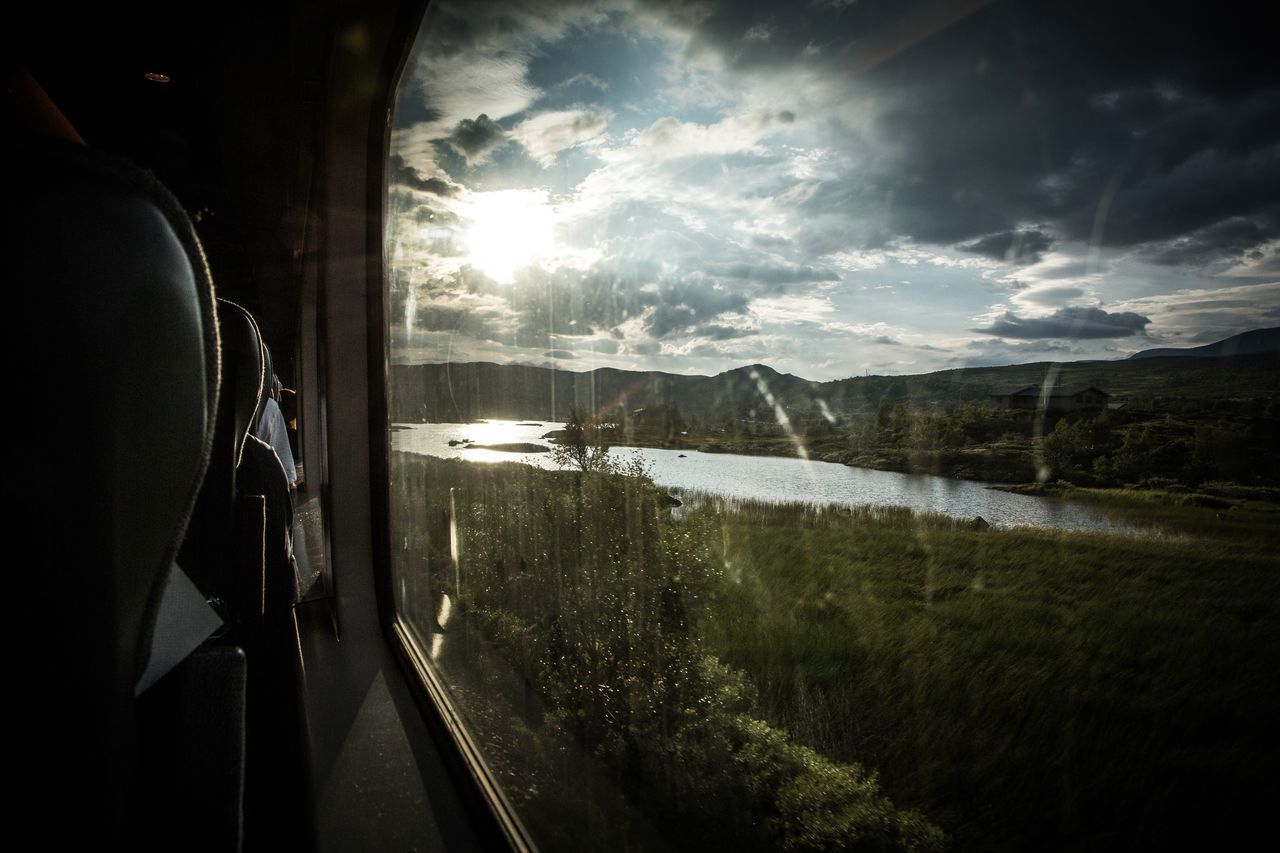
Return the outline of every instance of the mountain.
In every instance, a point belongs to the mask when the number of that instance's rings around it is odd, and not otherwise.
[[[484,363],[392,365],[390,378],[391,416],[394,421],[464,422],[476,418],[559,420],[574,406],[613,419],[625,419],[644,408],[652,418],[668,408],[709,423],[737,419],[777,422],[780,413],[794,421],[873,413],[882,398],[921,409],[975,403],[986,405],[997,390],[1036,384],[1073,388],[1093,385],[1128,403],[1169,410],[1203,405],[1207,401],[1280,400],[1280,353],[1268,352],[1233,356],[1133,359],[1116,361],[1048,362],[998,367],[961,368],[920,375],[855,377],[819,383],[756,364],[706,376],[607,368],[578,372],[533,366]]]
[[[1161,357],[1214,357],[1275,352],[1280,351],[1280,328],[1268,328],[1254,330],[1235,335],[1215,343],[1189,348],[1160,348],[1141,351],[1130,355],[1129,359],[1141,359]]]
[[[480,417],[561,420],[573,405],[595,413],[624,414],[643,407],[677,406],[685,413],[703,416],[722,411],[750,417],[765,395],[762,386],[790,398],[810,396],[813,383],[762,365],[743,366],[711,377],[606,368],[580,372],[522,365],[501,365],[490,363],[394,365],[391,371],[393,419],[461,422]]]

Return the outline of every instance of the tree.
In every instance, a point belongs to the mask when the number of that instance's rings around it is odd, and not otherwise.
[[[574,406],[570,411],[561,435],[552,449],[552,458],[562,467],[575,468],[584,472],[604,472],[610,470],[606,432],[599,423]]]
[[[889,428],[893,405],[887,397],[882,395],[879,401],[876,412],[875,419],[876,426],[883,430]]]

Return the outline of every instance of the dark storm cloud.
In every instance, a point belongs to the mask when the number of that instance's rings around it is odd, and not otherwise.
[[[422,331],[443,331],[454,332],[471,336],[481,340],[500,340],[501,336],[498,329],[492,324],[491,319],[469,306],[465,307],[427,304],[419,307],[416,313],[415,322],[416,329]]]
[[[796,243],[811,253],[880,246],[900,236],[940,245],[962,244],[978,254],[1024,264],[1050,247],[1045,231],[1017,229],[1026,221],[1045,222],[1061,238],[1125,247],[1162,243],[1236,217],[1251,217],[1260,243],[1280,236],[1280,112],[1275,101],[1280,63],[1270,62],[1274,29],[1262,3],[1224,9],[1207,2],[1160,4],[1067,0],[1027,3],[865,1],[851,4],[727,3],[717,5],[640,2],[646,14],[692,32],[691,51],[716,53],[737,74],[764,74],[803,66],[826,77],[837,97],[874,97],[865,129],[848,128],[831,117],[832,146],[867,155],[822,177],[801,209],[810,221]],[[536,21],[566,21],[581,13],[580,5],[492,3],[457,8],[442,3],[428,32],[443,57],[512,41]],[[484,115],[458,124],[449,140],[471,159],[480,158],[504,137],[501,127]],[[1219,250],[1209,232],[1195,253],[1209,258]]]
[[[506,132],[485,114],[481,114],[475,119],[464,119],[458,123],[448,138],[449,142],[469,159],[478,159],[505,140]]]
[[[1046,317],[1021,317],[1013,312],[1006,312],[987,327],[972,330],[997,337],[1027,340],[1052,339],[1099,339],[1125,337],[1142,334],[1151,321],[1148,317],[1130,312],[1110,313],[1097,307],[1065,307]]]
[[[419,172],[411,166],[399,155],[394,153],[389,157],[388,168],[388,182],[393,185],[401,185],[416,190],[442,196],[452,196],[458,192],[458,187],[439,177],[423,178]]]
[[[1181,238],[1152,246],[1143,253],[1144,258],[1154,263],[1163,265],[1196,266],[1223,259],[1244,259],[1254,261],[1263,260],[1263,251],[1253,248],[1264,242],[1275,228],[1268,223],[1242,217],[1234,217],[1219,222]]]
[[[831,0],[808,3],[718,3],[698,23],[694,47],[717,51],[736,69],[764,69],[792,64],[796,56],[807,49],[823,48],[842,64],[862,69],[870,68],[952,24],[956,20],[987,4],[988,0],[959,0],[915,2]],[[857,35],[856,50],[848,47],[852,35]]]
[[[711,320],[723,314],[745,312],[750,301],[747,295],[739,291],[718,287],[697,275],[682,279],[668,279],[660,283],[654,308],[645,320],[645,330],[658,339],[672,333],[685,331],[696,324]]]
[[[958,245],[959,250],[1010,263],[1022,265],[1036,263],[1042,259],[1042,253],[1048,250],[1054,241],[1050,236],[1038,230],[1024,230],[1022,231],[1008,231],[987,235],[974,241]]]
[[[1247,260],[1252,264],[1251,269],[1255,274],[1262,275],[1280,274],[1280,248],[1273,248],[1268,252],[1258,249],[1250,251],[1246,256]]]
[[[803,241],[816,251],[857,242],[867,248],[899,235],[938,245],[982,241],[1028,220],[1054,225],[1061,237],[1126,247],[1167,240],[1236,216],[1258,216],[1260,241],[1280,236],[1280,111],[1275,100],[1280,64],[1271,61],[1275,29],[1264,4],[1235,5],[1228,11],[1213,3],[1142,4],[1055,1],[1031,3],[911,3],[863,2],[840,8],[727,4],[698,24],[696,42],[745,72],[788,66],[808,47],[815,53],[806,61],[878,99],[871,126],[875,149],[870,160],[828,178],[807,203],[811,209],[846,212],[860,227],[817,226]],[[1028,261],[1044,249],[1031,247],[1023,255]]]
[[[691,328],[698,319],[698,313],[687,305],[679,304],[664,304],[657,305],[645,321],[645,330],[655,338],[662,338],[674,332],[683,332]]]
[[[513,35],[536,30],[585,12],[595,5],[591,0],[490,0],[483,3],[435,2],[430,5],[430,13],[423,31],[430,39],[430,47],[445,58],[464,53],[495,43],[508,43]]]

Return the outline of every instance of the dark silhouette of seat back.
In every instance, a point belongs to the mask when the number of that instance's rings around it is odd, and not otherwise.
[[[226,614],[238,618],[243,616],[246,581],[239,569],[241,544],[236,538],[235,482],[237,469],[263,393],[264,367],[260,334],[251,315],[239,304],[218,298],[216,308],[220,328],[222,351],[222,381],[209,469],[179,560],[202,592],[225,603]]]
[[[19,508],[16,529],[36,556],[11,563],[20,575],[23,621],[19,686],[19,758],[14,782],[22,794],[15,810],[29,826],[51,828],[61,844],[92,840],[95,846],[128,846],[138,827],[134,685],[147,662],[157,606],[208,459],[217,397],[218,354],[211,279],[192,227],[175,199],[148,174],[83,146],[44,140],[8,139],[3,143],[8,279],[22,295],[9,338],[25,333],[38,342],[27,348],[9,401],[23,412],[21,437],[11,452],[19,461],[6,490]]]

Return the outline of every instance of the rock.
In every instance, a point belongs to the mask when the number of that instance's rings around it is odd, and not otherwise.
[[[982,516],[977,516],[969,522],[970,528],[976,531],[985,531],[990,529],[990,525]]]

